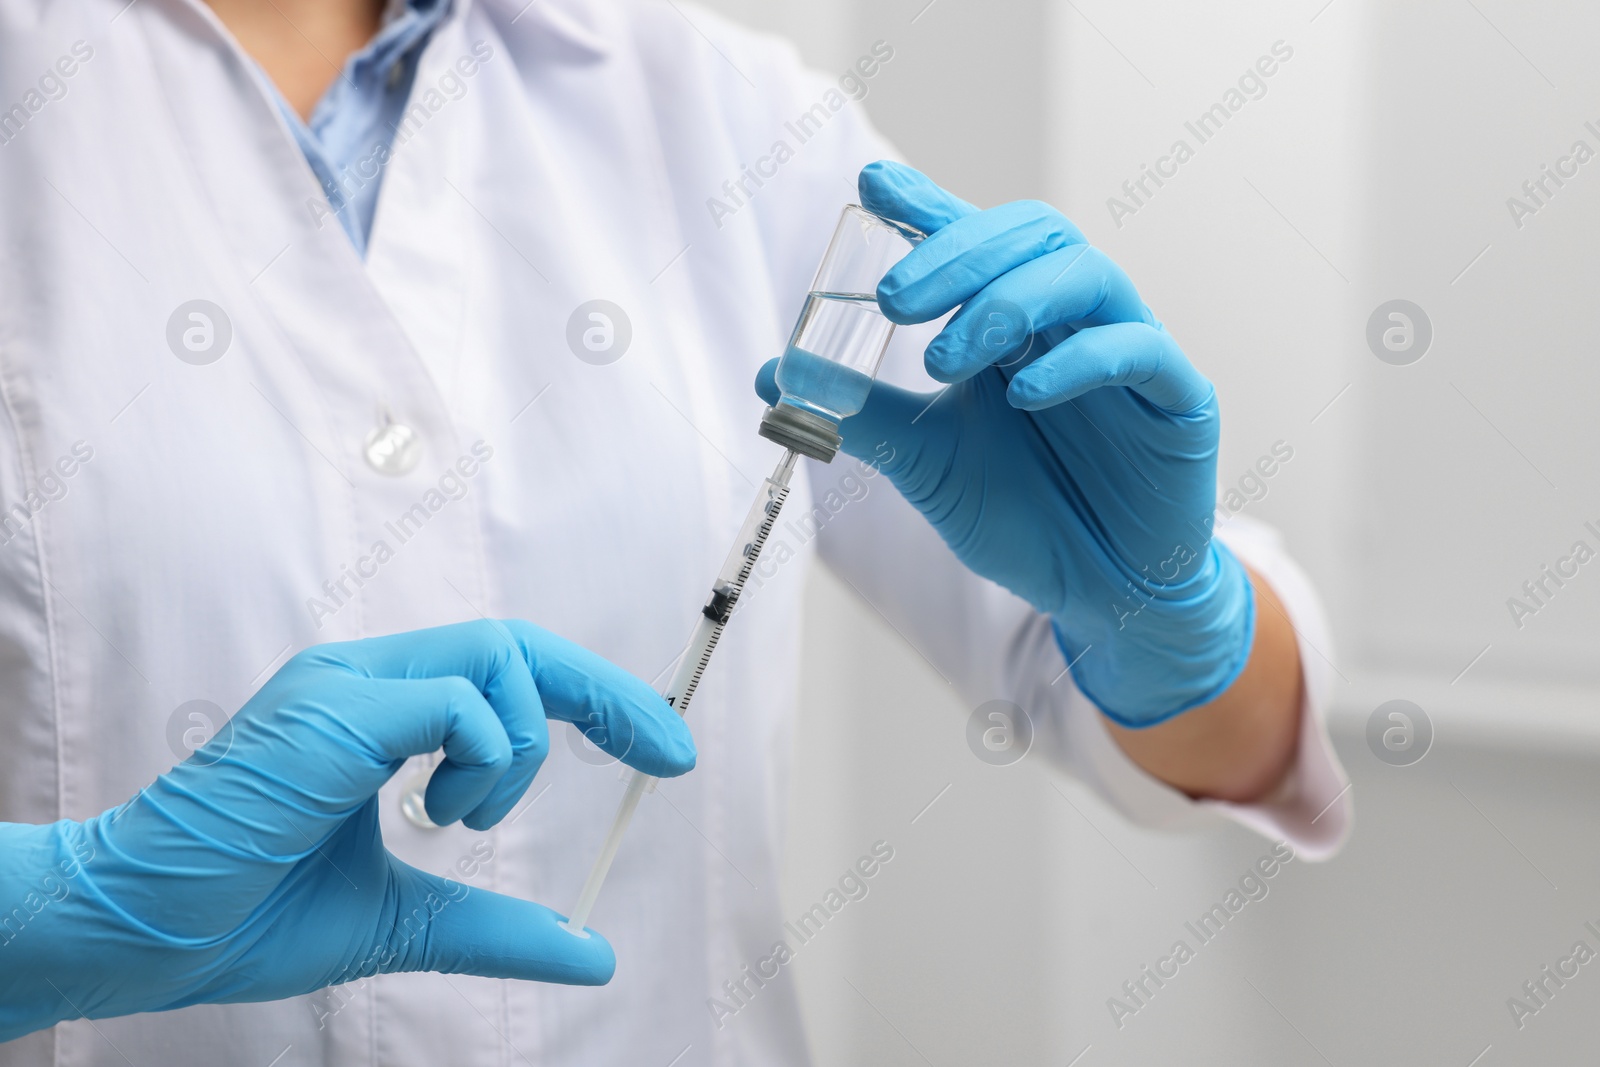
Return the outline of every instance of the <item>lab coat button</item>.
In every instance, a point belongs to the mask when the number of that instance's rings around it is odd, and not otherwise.
[[[403,476],[415,468],[420,460],[422,449],[422,442],[415,430],[408,426],[390,419],[372,430],[366,437],[364,452],[368,464],[379,473],[390,476]]]

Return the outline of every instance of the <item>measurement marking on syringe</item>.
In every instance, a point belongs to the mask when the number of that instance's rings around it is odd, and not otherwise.
[[[682,714],[696,689],[720,637],[723,627],[719,625],[713,631],[708,640],[706,648],[700,659],[698,664],[685,688],[684,692],[677,702],[672,702],[672,706]]]
[[[724,630],[736,607],[746,582],[758,560],[787,496],[788,488],[769,479],[768,484],[773,486],[774,493],[763,508],[764,519],[756,528],[750,541],[742,549],[743,562],[732,582],[722,588],[714,588],[712,598],[703,611],[704,615],[714,623],[702,652],[681,693],[667,697],[668,702],[681,715],[685,713]]]

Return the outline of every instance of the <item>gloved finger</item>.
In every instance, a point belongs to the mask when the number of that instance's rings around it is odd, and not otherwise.
[[[365,717],[368,737],[385,760],[397,761],[443,748],[444,758],[430,778],[424,797],[429,818],[441,827],[457,821],[478,808],[500,784],[513,764],[513,746],[501,718],[472,681],[462,676],[405,680],[375,679],[369,684],[379,715]]]
[[[483,803],[469,811],[457,810],[445,820],[434,811],[435,788],[447,790],[459,787],[449,784],[462,773],[447,762],[436,771],[427,792],[429,817],[440,826],[459,818],[471,829],[487,829],[506,815],[527,789],[549,752],[549,734],[541,697],[520,646],[505,623],[495,620],[479,620],[324,647],[342,663],[371,677],[396,679],[456,676],[469,680],[498,716],[511,750],[511,758],[500,781],[479,798]],[[439,797],[455,795],[444,791]]]
[[[931,235],[955,220],[977,213],[978,208],[946,191],[916,169],[895,161],[881,160],[865,165],[858,178],[858,190],[862,207],[880,216],[904,223]]]
[[[367,676],[344,660],[344,654],[364,641],[324,646],[298,654],[269,681],[267,707],[248,705],[215,764],[187,761],[168,772],[148,791],[161,820],[181,836],[202,835],[210,852],[222,849],[236,859],[293,860],[315,850],[325,834],[372,800],[407,758],[444,749],[444,759],[432,777],[424,800],[431,818],[441,826],[456,821],[479,805],[503,779],[513,762],[513,746],[503,718],[488,702],[476,682],[461,676],[389,678]],[[133,825],[150,813],[140,810],[119,820]],[[534,693],[533,717],[543,725]]]
[[[916,452],[921,433],[919,414],[926,410],[939,394],[922,394],[896,387],[876,380],[860,413],[847,418],[841,423],[842,451],[877,467],[892,476],[904,468],[903,458]],[[778,360],[773,358],[759,369],[755,384],[756,392],[768,405],[778,403],[780,392],[774,377]]]
[[[506,627],[519,646],[531,670],[547,716],[577,725],[603,751],[641,772],[659,777],[674,777],[693,769],[697,755],[692,736],[684,721],[663,698],[642,681],[593,652],[534,625],[517,620],[507,620]]]
[[[928,473],[946,466],[929,453],[950,451],[959,439],[956,434],[938,432],[937,427],[945,427],[944,411],[934,412],[940,403],[949,404],[943,390],[925,394],[878,381],[873,386],[861,411],[841,422],[842,451],[877,468],[889,476],[902,494],[915,501],[918,497],[918,489],[906,480],[910,472],[919,468]]]
[[[424,971],[580,985],[603,985],[611,979],[616,964],[614,950],[600,934],[586,930],[587,937],[570,933],[561,924],[565,917],[542,905],[466,885],[411,868],[394,860],[394,915],[386,915],[382,957],[381,968],[384,973]]]
[[[1156,407],[1175,415],[1191,414],[1209,402],[1215,390],[1210,382],[1196,370],[1173,339],[1162,328],[1141,323],[1117,323],[1080,330],[1015,374],[1008,387],[1007,398],[1012,405],[1023,410],[1040,410],[1064,403],[1096,388],[1115,385],[1130,388]]]
[[[879,305],[885,316],[898,325],[930,321],[963,304],[1001,275],[1029,261],[1070,246],[1087,243],[1080,231],[1054,208],[1036,201],[1017,201],[955,220],[916,246],[887,272],[876,289]]]
[[[1080,243],[1028,261],[999,276],[968,300],[925,349],[925,364],[930,375],[944,382],[960,382],[993,363],[1007,364],[1025,358],[1040,341],[1034,334],[1060,325],[1077,329],[1117,322],[1155,322],[1126,273],[1099,249]]]
[[[781,395],[781,391],[776,383],[775,376],[776,369],[779,361],[776,357],[765,362],[758,370],[755,382],[756,391],[763,401],[770,406],[777,403]]]

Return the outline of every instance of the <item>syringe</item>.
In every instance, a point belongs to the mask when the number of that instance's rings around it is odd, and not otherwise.
[[[684,715],[782,506],[799,455],[830,463],[842,443],[838,424],[861,409],[894,328],[880,312],[873,294],[886,271],[924,237],[919,231],[851,205],[844,210],[812,284],[811,291],[776,373],[781,397],[762,417],[760,435],[787,449],[759,491],[701,613],[686,651],[662,696]],[[657,778],[633,771],[609,833],[565,927],[580,937],[641,797],[654,787]]]
[[[790,480],[799,455],[792,449],[786,450],[771,475],[764,482],[717,577],[686,650],[662,696],[679,714],[684,716],[716,646],[788,494]],[[627,788],[606,840],[567,923],[568,931],[584,936],[582,932],[639,801],[659,780],[655,777],[632,770]]]

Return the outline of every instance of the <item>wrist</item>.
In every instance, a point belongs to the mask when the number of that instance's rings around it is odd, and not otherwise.
[[[0,852],[5,858],[0,873],[0,1042],[7,1041],[79,1014],[67,998],[73,992],[65,987],[75,951],[70,938],[62,935],[85,882],[85,866],[96,854],[81,823],[63,821],[48,825],[0,824]]]
[[[1219,541],[1209,544],[1207,564],[1178,596],[1171,587],[1156,592],[1130,584],[1124,601],[1053,617],[1053,629],[1079,689],[1113,722],[1133,730],[1157,725],[1218,698],[1236,681],[1248,661],[1255,635],[1256,603],[1249,575],[1237,558]]]
[[[1107,731],[1124,753],[1147,773],[1189,796],[1212,798],[1243,804],[1260,803],[1277,789],[1295,762],[1304,707],[1304,686],[1297,635],[1274,591],[1257,573],[1249,572],[1258,608],[1252,646],[1244,671],[1220,698],[1150,729],[1125,729],[1107,719]]]

